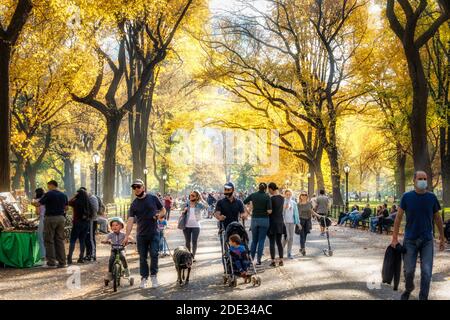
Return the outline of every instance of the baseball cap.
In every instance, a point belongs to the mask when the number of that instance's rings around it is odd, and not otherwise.
[[[234,189],[232,190],[236,189],[235,188],[234,184],[231,182],[227,182],[224,186],[224,188]]]
[[[144,182],[140,179],[135,180],[132,184],[131,187],[136,186],[144,186]]]

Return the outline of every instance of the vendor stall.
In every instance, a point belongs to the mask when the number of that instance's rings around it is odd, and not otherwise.
[[[39,242],[36,223],[26,219],[22,212],[22,209],[10,193],[0,193],[0,263],[12,267],[23,268],[32,267],[40,264],[40,256]]]

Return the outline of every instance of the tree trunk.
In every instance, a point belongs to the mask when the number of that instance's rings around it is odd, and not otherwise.
[[[12,180],[12,188],[13,190],[17,190],[21,189],[22,178],[24,174],[24,158],[18,155],[17,160],[15,173]]]
[[[37,175],[37,170],[33,166],[27,165],[26,168],[26,173],[28,177],[29,183],[30,193],[32,193],[33,194],[37,187],[36,177]]]
[[[330,163],[332,188],[333,202],[334,205],[344,205],[344,204],[341,192],[340,173],[339,165],[338,160],[338,152],[336,144],[335,129],[330,123],[330,140],[329,145],[326,149]]]
[[[87,176],[86,165],[84,161],[81,161],[80,164],[80,185],[87,188]]]
[[[6,41],[0,40],[0,192],[10,191],[10,142],[11,144],[10,135],[10,123],[9,90],[9,68],[11,56],[11,47]]]
[[[397,197],[401,197],[405,192],[406,186],[406,177],[405,173],[406,159],[406,155],[400,147],[401,146],[397,145],[396,166],[396,195]]]
[[[448,207],[450,206],[450,115],[447,114],[447,127],[440,127],[440,152],[441,168],[442,182],[443,202],[443,206]]]
[[[413,43],[404,46],[408,64],[408,68],[413,90],[412,110],[410,118],[410,126],[414,168],[415,171],[421,170],[426,172],[428,176],[428,184],[430,191],[433,187],[433,179],[427,139],[427,112],[428,86],[419,51]]]
[[[66,192],[66,193],[69,197],[75,194],[75,190],[74,165],[74,161],[69,158],[65,158],[64,160],[63,158],[64,164],[64,188]]]
[[[114,203],[114,192],[115,184],[114,184],[116,165],[116,154],[118,133],[121,122],[123,115],[121,112],[117,112],[107,117],[106,116],[107,123],[107,127],[106,146],[104,162],[103,171],[103,193],[104,203]]]

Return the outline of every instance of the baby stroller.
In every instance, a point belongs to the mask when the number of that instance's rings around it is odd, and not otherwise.
[[[243,225],[238,222],[231,222],[224,231],[223,224],[221,224],[222,261],[224,266],[223,284],[227,284],[231,287],[237,287],[237,278],[241,276],[235,266],[232,255],[230,253],[230,247],[228,241],[229,237],[234,234],[239,235],[242,240],[242,244],[245,248],[248,253],[250,252],[248,246],[249,242],[249,238],[247,233]],[[253,286],[261,285],[261,279],[257,274],[256,269],[251,258],[249,254],[247,254],[249,266],[247,271],[247,275],[244,279],[244,283],[248,283],[252,282]]]

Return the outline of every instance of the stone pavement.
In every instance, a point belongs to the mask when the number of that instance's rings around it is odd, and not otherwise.
[[[221,300],[244,299],[384,299],[398,299],[404,286],[403,275],[398,293],[394,291],[389,285],[381,284],[381,269],[384,252],[390,241],[390,236],[375,234],[346,227],[330,227],[331,242],[334,253],[332,257],[325,256],[321,250],[327,247],[326,238],[320,236],[318,225],[314,223],[312,232],[308,235],[307,254],[304,258],[298,253],[299,247],[298,235],[294,240],[294,260],[285,259],[284,267],[271,268],[269,264],[268,240],[266,244],[264,267],[260,275],[262,282],[261,287],[254,287],[250,284],[244,284],[240,278],[237,287],[233,288],[223,285],[222,278],[221,250],[217,234],[217,221],[213,219],[203,221],[199,241],[199,246],[189,285],[180,288],[176,282],[177,275],[171,256],[160,259],[158,279],[160,284],[159,288],[139,289],[138,255],[134,244],[128,249],[128,260],[135,279],[135,285],[131,287],[125,283],[115,294],[110,288],[103,287],[103,277],[107,269],[107,262],[109,255],[109,246],[98,245],[98,262],[81,265],[76,264],[70,269],[52,269],[36,268],[19,270],[15,269],[0,269],[0,299],[174,299],[178,300],[197,299],[216,299]],[[436,251],[430,299],[450,299],[450,249],[443,252]],[[176,219],[179,213],[173,212],[167,236],[171,250],[184,243],[182,232],[176,228]],[[67,288],[67,282],[73,270],[80,270],[81,288]],[[418,290],[412,294],[412,299],[417,299]],[[416,288],[419,288],[419,277],[416,276]],[[419,265],[416,274],[420,275]]]

